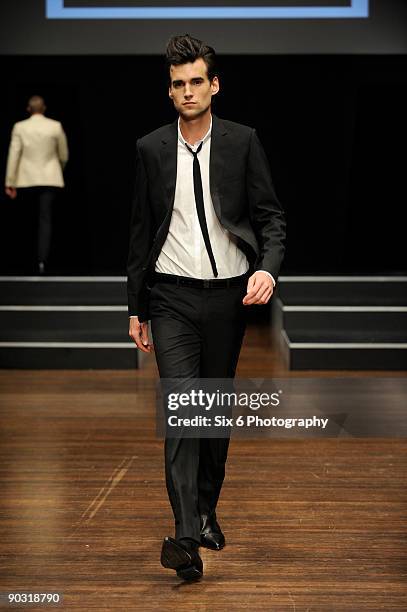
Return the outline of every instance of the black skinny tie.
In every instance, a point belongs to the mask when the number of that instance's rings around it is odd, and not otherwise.
[[[203,192],[202,183],[199,160],[197,156],[201,149],[203,144],[203,140],[195,152],[185,143],[188,149],[194,157],[193,164],[193,175],[195,199],[197,212],[200,225],[203,237],[211,264],[214,276],[217,277],[218,273],[209,237],[205,214]]]

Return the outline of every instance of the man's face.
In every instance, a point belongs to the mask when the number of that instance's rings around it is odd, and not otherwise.
[[[206,64],[202,58],[198,58],[195,62],[191,62],[184,64],[170,67],[170,72],[171,84],[169,88],[169,96],[173,101],[177,112],[186,120],[197,118],[202,114],[210,107],[212,96],[216,94],[219,90],[219,86],[218,77],[214,77],[211,83],[208,78]]]

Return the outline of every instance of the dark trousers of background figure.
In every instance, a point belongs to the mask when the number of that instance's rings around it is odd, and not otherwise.
[[[28,239],[26,243],[29,247],[30,253],[29,257],[33,257],[33,250],[35,253],[36,261],[47,263],[51,246],[53,206],[58,194],[61,189],[57,187],[39,186],[23,188],[18,189],[18,195],[21,199],[25,210],[21,222],[31,225],[24,231]]]
[[[241,303],[246,293],[248,275],[240,285],[227,288],[197,288],[159,282],[153,285],[150,296],[151,327],[160,378],[234,378],[247,320],[247,307]],[[200,514],[210,514],[215,511],[224,478],[229,444],[229,438],[165,438],[165,470],[167,491],[175,519],[175,538],[190,537],[200,542]]]

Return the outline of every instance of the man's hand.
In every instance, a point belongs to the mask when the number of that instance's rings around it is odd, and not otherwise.
[[[10,198],[14,200],[17,196],[17,191],[14,187],[10,187],[6,186],[5,188],[5,192]]]
[[[248,278],[247,293],[243,300],[243,305],[262,304],[266,304],[269,300],[273,293],[273,283],[271,277],[263,272],[258,271]]]
[[[146,321],[140,323],[138,317],[131,317],[129,320],[129,335],[133,340],[138,348],[144,352],[149,353],[154,349],[154,345],[149,342],[148,333],[148,322]]]

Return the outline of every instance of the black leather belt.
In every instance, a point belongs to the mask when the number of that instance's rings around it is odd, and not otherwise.
[[[176,284],[176,285],[200,288],[227,288],[231,286],[237,286],[245,283],[250,275],[250,271],[248,271],[242,275],[224,279],[201,279],[162,273],[154,272],[152,276],[153,282],[160,282]]]

